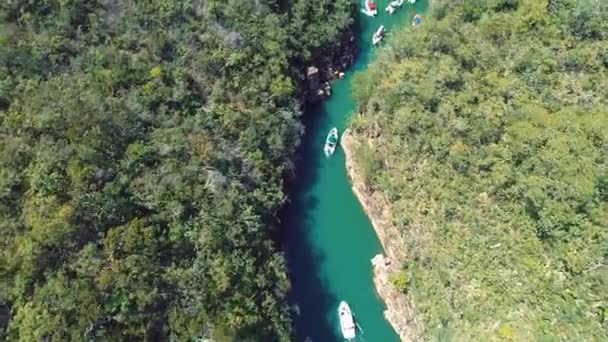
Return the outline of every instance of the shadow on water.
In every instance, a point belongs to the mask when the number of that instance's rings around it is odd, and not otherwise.
[[[305,133],[296,155],[296,180],[288,186],[290,202],[281,212],[282,224],[281,239],[284,245],[292,288],[289,295],[289,300],[294,309],[293,315],[296,341],[304,341],[309,337],[313,342],[342,340],[338,335],[340,329],[331,325],[327,317],[337,310],[337,299],[328,289],[326,279],[322,279],[320,269],[325,259],[325,254],[313,245],[311,227],[315,224],[312,214],[319,204],[319,200],[311,190],[317,181],[320,167],[320,158],[325,158],[320,150],[322,144],[319,140],[318,132],[325,126],[329,116],[322,102],[306,107],[304,117]],[[356,53],[359,54],[360,40],[360,23],[357,15],[353,27],[357,40]]]
[[[320,201],[310,190],[317,181],[320,158],[324,157],[319,151],[320,145],[316,133],[327,116],[321,104],[306,109],[305,125],[306,131],[296,157],[296,180],[288,188],[291,201],[282,213],[282,239],[286,255],[292,288],[290,294],[290,302],[294,309],[293,315],[296,341],[304,341],[308,336],[314,341],[333,341],[338,339],[336,327],[330,326],[326,316],[335,310],[336,299],[328,290],[326,286],[326,280],[320,278],[320,268],[326,256],[313,245],[310,227],[314,225],[312,214]]]
[[[349,116],[355,109],[351,94],[350,83],[354,71],[364,71],[376,50],[372,47],[371,38],[379,25],[384,25],[389,32],[399,24],[402,28],[409,24],[413,14],[425,10],[427,1],[417,1],[415,7],[409,6],[391,16],[382,11],[377,18],[370,19],[358,12],[354,24],[357,47],[357,54],[354,64],[346,71],[346,79],[334,83],[332,99],[306,109],[304,120],[306,130],[296,156],[296,180],[287,187],[290,202],[281,212],[282,223],[279,238],[285,252],[292,288],[289,295],[290,304],[294,307],[293,317],[296,341],[304,341],[309,336],[313,342],[342,341],[337,318],[338,301],[333,291],[348,298],[349,302],[359,306],[366,324],[366,338],[370,337],[375,341],[397,341],[398,337],[382,316],[384,305],[376,297],[368,268],[360,267],[347,274],[340,266],[350,261],[335,257],[356,257],[367,263],[379,243],[373,236],[373,228],[364,218],[364,214],[346,182],[345,173],[326,161],[322,151],[325,135],[332,126],[343,128]],[[348,250],[348,246],[333,243],[334,239],[341,233],[340,229],[332,230],[336,223],[347,222],[340,227],[357,227],[349,237],[349,244],[360,246],[356,252]],[[327,191],[335,185],[340,193]],[[320,193],[329,195],[321,201]],[[331,253],[339,254],[324,255],[331,247]],[[342,213],[337,219],[333,212]],[[338,201],[342,207],[333,207]],[[357,279],[352,285],[349,279]]]

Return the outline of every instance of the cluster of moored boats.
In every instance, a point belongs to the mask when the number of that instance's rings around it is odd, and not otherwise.
[[[333,127],[330,131],[327,136],[324,148],[324,152],[327,157],[331,156],[334,153],[337,146],[339,137],[337,128]],[[364,5],[362,9],[362,12],[367,15],[373,17],[377,15],[377,5],[375,0],[364,0]],[[389,14],[393,14],[397,9],[401,7],[405,1],[409,2],[410,4],[414,4],[416,0],[392,0],[385,9]],[[372,37],[372,43],[374,46],[381,42],[385,36],[386,30],[384,26],[380,25],[374,33]],[[413,19],[412,24],[413,26],[420,24],[422,19],[420,15],[416,14]]]
[[[371,17],[375,17],[377,14],[377,5],[375,0],[364,0],[364,5],[361,11],[365,14]],[[415,4],[416,0],[394,0],[389,3],[385,9],[388,13],[392,15],[397,9],[401,8],[404,2],[407,1],[411,4]],[[385,36],[386,31],[383,25],[380,25],[374,33],[372,37],[372,43],[374,46],[381,42]],[[418,25],[421,21],[421,16],[418,14],[416,14],[412,23],[412,25]]]

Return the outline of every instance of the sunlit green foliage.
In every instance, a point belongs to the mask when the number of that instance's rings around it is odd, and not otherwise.
[[[409,281],[407,277],[407,274],[403,271],[398,271],[389,275],[389,280],[391,284],[394,288],[400,292],[406,292],[407,290],[408,285]]]
[[[408,291],[428,338],[461,341],[513,340],[518,341],[604,341],[608,339],[608,103],[608,10],[606,2],[557,0],[546,1],[522,0],[515,1],[450,3],[425,17],[423,24],[395,35],[368,72],[356,76],[356,96],[362,114],[351,122],[356,138],[372,142],[365,154],[381,162],[377,173],[367,178],[369,188],[383,193],[390,203],[393,222],[403,233],[399,247]],[[363,171],[369,169],[369,158],[359,157]],[[402,281],[393,274],[392,284],[402,291]]]
[[[186,341],[209,336],[215,340],[264,341],[289,340],[290,320],[284,298],[289,285],[282,256],[270,240],[277,210],[284,202],[282,179],[300,135],[298,88],[304,62],[313,59],[350,24],[351,1],[277,1],[161,0],[139,1],[115,0],[10,0],[0,2],[0,269],[0,340],[44,341],[123,340],[163,340]]]

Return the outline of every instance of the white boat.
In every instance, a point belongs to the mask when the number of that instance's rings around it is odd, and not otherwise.
[[[404,1],[405,0],[395,0],[391,2],[390,1],[390,6],[394,7],[396,10],[396,8],[400,8],[403,5]]]
[[[415,4],[416,0],[409,0],[410,5],[411,4]]]
[[[374,46],[375,45],[379,43],[384,37],[385,33],[385,30],[383,25],[380,25],[379,27],[374,34],[372,38],[372,42]]]
[[[422,17],[421,18],[420,14],[416,14],[413,19],[412,24],[412,26],[415,26],[421,23]]]
[[[364,0],[364,5],[361,11],[365,14],[372,17],[377,15],[377,7],[376,3],[372,0]]]
[[[339,315],[340,325],[342,333],[344,338],[348,340],[354,339],[356,334],[356,327],[352,313],[348,304],[343,300],[339,305],[338,311]]]
[[[390,14],[392,15],[396,10],[402,6],[405,0],[394,0],[393,2],[392,0],[386,8],[386,11]]]
[[[327,136],[324,148],[324,152],[327,157],[331,156],[335,151],[338,141],[338,132],[337,128],[333,127],[330,131]]]
[[[386,11],[390,14],[392,15],[394,13],[395,9],[396,8],[391,5],[393,4],[389,4],[386,8]]]

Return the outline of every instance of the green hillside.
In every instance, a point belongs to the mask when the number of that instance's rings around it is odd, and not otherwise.
[[[270,236],[277,226],[276,213],[285,200],[282,179],[293,167],[289,161],[300,137],[300,85],[305,64],[326,50],[351,22],[351,1],[201,0],[4,0],[0,4],[0,341],[119,341],[158,340],[189,341],[211,336],[216,341],[277,341],[290,339],[291,323],[285,297],[289,285],[282,254],[277,252]]]
[[[390,203],[393,222],[402,232],[402,240],[393,242],[403,251],[400,273],[392,276],[395,285],[411,299],[428,339],[459,341],[515,340],[522,341],[608,341],[608,5],[601,1],[550,0],[504,0],[455,2],[435,6],[433,13],[423,17],[422,25],[392,35],[380,56],[367,72],[356,76],[355,94],[360,112],[350,124],[357,140],[367,143],[354,154],[370,190],[382,193]]]

